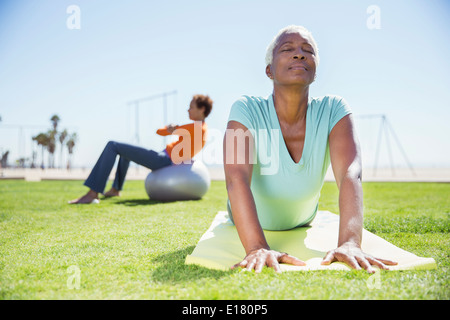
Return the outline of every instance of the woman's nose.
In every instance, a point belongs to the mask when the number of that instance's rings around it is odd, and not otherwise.
[[[299,53],[298,53],[292,58],[296,59],[305,60],[306,58],[303,54]]]
[[[302,60],[306,59],[305,55],[303,55],[303,53],[301,49],[298,49],[298,51],[297,49],[293,58],[295,59],[299,59]]]

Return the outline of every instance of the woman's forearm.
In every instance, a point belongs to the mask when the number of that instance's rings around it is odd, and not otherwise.
[[[255,203],[249,185],[244,181],[235,178],[227,180],[227,189],[232,211],[233,219],[241,241],[247,254],[252,251],[263,248],[266,249],[270,249],[267,243],[262,229],[257,216]]]
[[[341,180],[339,191],[339,205],[340,217],[339,234],[338,247],[347,242],[351,242],[359,246],[361,245],[363,224],[363,194],[360,174],[354,174],[352,175],[348,174]]]
[[[233,219],[241,241],[244,247],[246,254],[245,258],[241,261],[232,266],[232,269],[240,267],[250,271],[254,269],[256,273],[260,273],[264,266],[272,267],[277,272],[281,272],[280,263],[285,263],[300,266],[305,266],[305,263],[297,258],[288,254],[271,250],[266,240],[258,219],[254,199],[249,185],[245,179],[233,178],[234,181],[230,182],[231,179],[226,174],[227,180],[227,188],[233,216]]]

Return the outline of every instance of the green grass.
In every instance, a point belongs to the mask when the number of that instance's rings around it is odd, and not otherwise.
[[[277,274],[270,269],[264,269],[261,274],[235,271],[215,271],[196,266],[184,264],[185,256],[190,254],[218,211],[226,209],[226,192],[224,182],[214,181],[209,191],[202,200],[165,203],[148,200],[142,181],[127,181],[122,197],[102,201],[99,205],[66,205],[67,201],[84,193],[86,189],[80,181],[53,181],[33,182],[1,180],[0,185],[0,299],[449,299],[450,184],[416,183],[364,183],[365,213],[365,228],[398,246],[421,256],[434,257],[438,266],[437,270],[380,272],[381,289],[369,289],[366,282],[371,276],[363,271],[349,271],[292,272]],[[324,183],[319,209],[338,212],[337,189],[334,183]],[[74,274],[70,272],[69,266],[76,266],[80,272],[80,289],[71,289],[67,282]]]

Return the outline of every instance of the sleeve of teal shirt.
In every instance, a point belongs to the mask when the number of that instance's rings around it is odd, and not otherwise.
[[[229,116],[228,121],[236,121],[240,123],[249,129],[255,129],[255,126],[254,119],[251,113],[250,108],[249,102],[248,98],[244,97],[243,97],[234,102],[231,108]]]
[[[328,133],[330,133],[334,126],[345,116],[352,113],[352,112],[347,102],[343,98],[336,96],[330,99],[331,108],[329,125],[329,129]]]

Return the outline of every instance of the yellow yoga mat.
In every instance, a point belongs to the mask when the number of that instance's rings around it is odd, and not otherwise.
[[[319,211],[309,227],[303,227],[285,231],[264,231],[266,239],[271,249],[282,252],[286,252],[306,262],[307,266],[294,266],[286,264],[280,265],[282,271],[342,270],[352,269],[339,261],[326,266],[320,264],[326,253],[336,248],[338,236],[339,216],[327,211]],[[191,255],[186,256],[185,264],[196,264],[211,269],[228,270],[235,264],[241,261],[245,256],[245,251],[240,241],[236,228],[230,220],[226,211],[219,211],[208,230],[204,233]],[[398,265],[388,267],[392,270],[433,269],[437,267],[434,259],[419,257],[394,245],[370,232],[364,229],[363,231],[362,250],[372,256],[390,260],[397,261]]]

